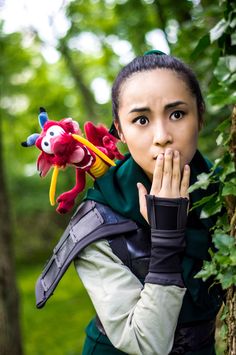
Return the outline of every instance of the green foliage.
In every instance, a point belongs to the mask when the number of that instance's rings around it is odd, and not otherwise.
[[[221,6],[210,0],[194,1],[184,0],[180,2],[168,0],[161,1],[139,0],[76,0],[68,2],[66,10],[69,27],[64,37],[56,36],[55,30],[55,45],[59,58],[55,63],[48,63],[43,53],[43,48],[48,45],[40,37],[34,28],[28,28],[20,33],[5,34],[1,30],[0,45],[1,49],[0,66],[1,73],[0,84],[2,88],[0,104],[0,119],[3,125],[3,132],[5,171],[7,177],[15,239],[15,249],[18,265],[25,262],[30,270],[20,270],[19,277],[23,302],[23,323],[27,354],[46,354],[49,347],[51,353],[72,353],[77,347],[76,339],[80,336],[92,312],[85,312],[87,305],[76,280],[61,285],[60,290],[73,296],[73,301],[68,303],[56,293],[53,304],[48,304],[46,310],[32,312],[33,296],[33,286],[40,270],[34,264],[47,259],[52,249],[71,216],[58,216],[48,202],[49,176],[43,180],[38,177],[35,164],[39,152],[34,148],[23,149],[20,144],[29,134],[39,131],[37,116],[39,106],[45,106],[51,118],[58,120],[64,117],[72,117],[79,122],[82,128],[86,120],[101,121],[109,126],[111,121],[111,102],[98,103],[92,88],[93,81],[97,78],[103,78],[110,87],[121,66],[137,55],[159,46],[158,35],[154,34],[155,44],[149,43],[148,34],[157,29],[161,30],[170,48],[171,53],[187,62],[193,69],[202,84],[203,93],[207,100],[206,126],[201,133],[199,148],[211,158],[220,157],[214,164],[214,171],[219,168],[220,194],[213,194],[197,205],[203,206],[203,215],[207,216],[217,213],[224,205],[224,198],[235,193],[234,168],[231,155],[226,153],[228,145],[230,121],[225,121],[231,111],[229,105],[235,102],[235,48],[236,44],[235,27],[236,26],[234,1],[221,1]],[[226,245],[222,246],[217,239],[215,248],[220,245],[222,252],[214,263],[204,266],[206,273],[204,277],[209,277],[208,266],[212,268],[212,275],[218,275],[221,262],[226,262],[221,275],[229,275],[223,281],[225,286],[233,282],[226,261],[233,267],[235,256],[227,245],[229,229],[225,214],[218,219],[216,230],[219,235],[223,235]],[[74,185],[74,171],[69,169],[59,175],[57,195]],[[63,334],[64,325],[58,332],[59,336],[56,340],[54,328],[58,329],[58,316],[63,324],[62,307],[71,315],[75,314],[72,325],[67,319],[68,332]],[[215,182],[213,170],[209,177],[202,173],[195,187],[207,187],[210,181]],[[80,44],[79,40],[88,32],[94,41],[86,52]],[[71,286],[74,282],[80,296],[74,294]],[[220,122],[219,131],[214,130]],[[50,26],[54,28],[53,18]],[[215,148],[216,137],[218,146]]]
[[[203,87],[206,95],[208,84],[213,79],[204,73],[212,73],[212,59],[214,52],[209,45],[199,55],[205,51],[203,59],[198,60],[197,53],[194,60],[190,59],[191,52],[197,45],[199,38],[205,34],[206,29],[210,30],[210,25],[215,25],[220,18],[221,11],[218,7],[206,2],[197,5],[187,0],[178,3],[168,0],[163,2],[143,0],[111,1],[76,0],[68,3],[66,10],[69,23],[69,29],[64,37],[55,38],[59,60],[54,63],[47,63],[42,50],[46,44],[41,40],[35,29],[26,29],[20,33],[2,34],[0,39],[1,53],[0,62],[2,91],[0,105],[0,118],[3,124],[4,157],[12,210],[12,216],[15,228],[17,254],[23,257],[27,238],[26,232],[28,225],[37,226],[33,231],[34,238],[30,238],[32,256],[36,257],[36,251],[40,244],[47,254],[50,243],[42,242],[45,231],[35,220],[46,220],[48,224],[47,239],[51,241],[60,234],[69,217],[60,219],[53,216],[54,210],[48,204],[48,192],[50,176],[42,181],[37,175],[35,163],[39,152],[34,148],[23,149],[20,144],[29,134],[39,131],[37,116],[39,106],[46,107],[50,118],[58,120],[64,117],[72,117],[79,122],[82,128],[85,120],[101,121],[109,126],[111,121],[111,102],[98,104],[91,88],[94,79],[102,77],[110,87],[118,71],[124,63],[147,50],[153,48],[147,38],[147,34],[158,28],[162,30],[173,54],[190,63],[203,83]],[[213,110],[208,119],[209,123],[203,133],[200,146],[205,153],[216,155],[216,150],[212,149],[214,142],[212,131],[212,126],[227,113],[223,110],[218,118]],[[59,175],[58,193],[73,186],[74,173],[68,169],[65,173]],[[77,42],[85,33],[89,33],[95,41],[98,50],[92,46],[87,52]],[[158,47],[158,37],[156,37],[156,47]],[[191,32],[191,41],[188,40]],[[174,32],[176,39],[172,38]]]
[[[205,280],[211,277],[220,284],[223,289],[228,290],[236,286],[236,237],[234,233],[236,206],[236,167],[235,138],[233,128],[235,124],[235,113],[232,113],[232,123],[229,117],[224,120],[216,129],[217,134],[216,142],[220,152],[220,158],[216,159],[214,164],[209,174],[200,174],[196,183],[190,187],[190,191],[200,188],[206,189],[211,184],[219,183],[219,188],[218,193],[213,194],[204,198],[196,203],[193,208],[202,206],[201,218],[208,218],[218,213],[218,217],[215,225],[212,229],[212,247],[209,251],[211,259],[208,261],[204,261],[202,269],[196,276]],[[213,45],[217,44],[217,49],[215,50],[213,76],[210,86],[210,91],[208,97],[209,102],[213,107],[216,106],[219,110],[228,105],[236,105],[236,43],[235,39],[236,19],[236,4],[231,0],[225,0],[220,2],[224,9],[222,17],[218,22],[211,30],[209,34],[205,34],[199,42],[195,50],[195,55],[200,54],[209,44]],[[222,340],[227,340],[227,350],[232,352],[231,345],[235,336],[232,332],[232,327],[228,332],[228,329],[235,320],[235,314],[225,306],[221,318],[222,322],[221,333]],[[236,301],[227,299],[227,303]]]
[[[236,179],[235,158],[234,154],[230,152],[230,144],[232,138],[230,128],[230,119],[228,118],[217,127],[218,135],[216,142],[221,149],[221,157],[216,160],[209,174],[199,174],[197,183],[190,187],[190,192],[200,188],[206,189],[210,184],[219,182],[219,192],[207,197],[196,203],[194,207],[203,206],[201,214],[202,218],[208,218],[217,213],[221,212],[219,217],[213,230],[213,241],[214,249],[210,250],[211,260],[204,262],[203,268],[197,275],[205,280],[211,276],[222,285],[223,289],[227,289],[232,285],[236,285],[236,241],[235,236],[230,235],[230,227],[226,207],[226,198],[230,198],[234,203],[235,210],[236,188]],[[216,104],[222,106],[236,103],[236,55],[232,54],[235,47],[234,35],[236,26],[236,6],[234,1],[223,1],[224,11],[224,16],[213,28],[210,32],[210,35],[206,35],[200,40],[195,52],[201,51],[203,46],[217,41],[219,50],[213,73],[214,77],[213,83],[210,88],[210,92],[208,98],[212,104]]]

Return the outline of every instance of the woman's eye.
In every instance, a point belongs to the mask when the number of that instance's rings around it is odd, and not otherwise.
[[[182,111],[174,111],[170,116],[171,119],[175,121],[182,119],[185,113]]]
[[[136,118],[135,118],[133,122],[143,126],[148,124],[149,121],[147,117],[145,116],[140,116]]]

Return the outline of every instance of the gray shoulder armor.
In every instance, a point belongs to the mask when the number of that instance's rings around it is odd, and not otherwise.
[[[36,285],[36,308],[42,308],[55,289],[70,264],[75,258],[81,250],[93,242],[105,238],[122,233],[136,230],[137,226],[136,223],[116,213],[107,206],[89,200],[82,203],[71,219],[69,224],[53,251],[53,255],[47,263],[42,273],[38,279]]]

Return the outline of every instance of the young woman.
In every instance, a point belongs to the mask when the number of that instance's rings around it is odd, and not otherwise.
[[[212,185],[207,191],[199,190],[188,195],[188,185],[194,183],[198,174],[209,171],[210,166],[197,149],[198,134],[203,122],[204,102],[197,80],[191,70],[178,59],[158,51],[153,51],[136,58],[121,70],[113,86],[112,94],[113,110],[113,122],[111,133],[120,138],[122,142],[127,144],[129,152],[124,159],[95,182],[93,189],[89,190],[86,199],[72,219],[70,230],[71,241],[67,248],[76,241],[81,243],[81,250],[75,260],[76,269],[90,296],[97,314],[87,328],[87,336],[82,355],[97,354],[106,355],[121,354],[150,355],[180,354],[211,355],[215,354],[214,345],[215,319],[221,305],[221,292],[210,280],[206,282],[194,277],[201,268],[203,261],[209,258],[208,251],[211,244],[210,229],[215,222],[210,219],[200,219],[200,208],[190,210],[193,203],[214,191]],[[38,286],[37,293],[43,295],[43,287],[46,292],[45,281]],[[65,242],[63,238],[59,247]]]
[[[114,168],[110,169],[106,175],[96,181],[94,189],[88,191],[87,200],[94,201],[98,212],[111,227],[104,238],[89,245],[80,253],[75,263],[77,271],[89,294],[98,316],[89,324],[83,354],[161,354],[215,354],[214,345],[215,318],[221,304],[220,291],[209,283],[193,277],[200,270],[203,260],[208,258],[208,249],[210,245],[209,229],[215,221],[199,219],[200,210],[189,211],[194,201],[204,196],[202,191],[188,195],[189,182],[193,183],[199,173],[209,170],[209,163],[205,160],[197,149],[198,134],[202,125],[204,109],[204,101],[197,81],[191,70],[179,60],[158,51],[150,51],[146,55],[136,58],[120,72],[113,86],[112,94],[113,106],[113,124],[111,132],[126,143],[130,154]],[[120,230],[120,226],[125,219],[135,222],[136,229]]]

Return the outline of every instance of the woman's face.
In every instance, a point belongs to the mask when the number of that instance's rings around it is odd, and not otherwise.
[[[115,122],[116,127],[120,135],[121,140],[126,143],[131,154],[136,162],[144,171],[151,181],[153,173],[156,158],[159,153],[164,153],[167,148],[180,151],[181,169],[192,160],[197,147],[198,131],[198,115],[195,97],[192,94],[184,81],[173,71],[166,69],[155,69],[153,70],[136,73],[126,80],[121,88],[119,99],[119,112],[120,124]]]

